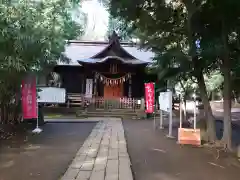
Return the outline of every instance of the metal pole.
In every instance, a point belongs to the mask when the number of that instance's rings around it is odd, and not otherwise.
[[[164,129],[163,124],[163,113],[161,109],[160,110],[160,129]]]
[[[154,131],[157,127],[155,126],[157,126],[155,114],[155,104],[154,107],[153,117],[153,121]]]
[[[36,102],[37,106],[36,108],[37,112],[37,122],[36,127],[38,130],[39,126],[39,119],[38,106],[38,101]]]
[[[37,88],[38,78],[36,74],[36,95],[37,93],[36,102],[36,106],[37,116],[37,120],[36,129],[39,129],[39,120],[38,115],[39,117],[38,108],[38,95]]]
[[[194,129],[196,129],[196,97],[194,97]]]
[[[161,105],[160,102],[161,104],[160,99],[161,92],[159,95],[159,104],[160,118],[159,127],[160,129],[164,129],[163,124],[163,112],[161,108]]]
[[[170,110],[169,115],[169,135],[167,136],[172,137],[172,110]]]
[[[179,97],[179,104],[180,118],[180,128],[182,128],[182,99],[180,94]]]
[[[169,94],[170,92],[169,99],[169,133],[168,137],[172,138],[173,137],[172,134],[172,122],[173,124],[172,119],[172,93],[170,90]]]
[[[154,131],[156,128],[156,122],[155,113],[153,111],[154,121]]]
[[[36,112],[37,116],[37,120],[36,118],[37,123],[36,124],[36,128],[31,132],[36,133],[41,133],[42,131],[43,130],[39,128],[39,121],[38,114],[39,116],[38,109],[38,95],[37,93],[36,100],[36,107],[37,105],[36,109],[37,113]],[[36,94],[37,92],[37,75],[36,77]]]

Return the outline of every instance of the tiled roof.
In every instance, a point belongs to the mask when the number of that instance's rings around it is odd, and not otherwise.
[[[67,65],[81,65],[77,62],[80,61],[86,62],[93,63],[100,60],[96,59],[92,59],[90,58],[105,49],[109,44],[109,42],[99,42],[79,41],[70,41],[68,45],[67,44],[65,50],[64,54],[71,60],[69,64]],[[151,51],[147,51],[141,50],[135,45],[131,43],[121,43],[121,46],[130,54],[136,58],[135,60],[129,60],[132,61],[131,64],[136,64],[140,62],[147,63],[145,62],[149,63],[151,62],[154,55]],[[59,63],[59,65],[64,65],[63,63]]]

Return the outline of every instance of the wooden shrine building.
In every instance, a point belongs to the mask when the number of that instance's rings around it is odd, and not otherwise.
[[[152,52],[140,50],[135,43],[120,42],[119,38],[114,31],[108,42],[97,42],[75,41],[69,41],[69,42],[66,48],[65,54],[70,60],[70,64],[60,64],[54,67],[54,71],[59,75],[60,87],[65,89],[68,95],[76,96],[78,95],[89,100],[99,98],[103,100],[116,100],[129,98],[140,99],[144,97],[144,83],[150,79],[152,80],[156,80],[156,76],[151,78],[146,72],[146,67],[152,60],[153,56]]]

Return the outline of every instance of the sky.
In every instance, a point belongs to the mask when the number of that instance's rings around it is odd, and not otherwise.
[[[109,14],[105,8],[97,1],[99,0],[87,0],[83,2],[82,3],[82,11],[87,14],[87,23],[88,21],[86,28],[85,33],[81,39],[84,40],[104,40],[104,39],[106,35],[108,23],[108,18]]]

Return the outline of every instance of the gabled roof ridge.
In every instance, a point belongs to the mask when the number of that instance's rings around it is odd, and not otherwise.
[[[78,44],[89,45],[87,44],[92,45],[108,45],[110,44],[109,41],[94,41],[78,40],[68,40],[67,43],[70,44]],[[132,42],[123,41],[119,43],[123,46],[130,46],[134,47],[135,46],[139,46],[139,44]]]

